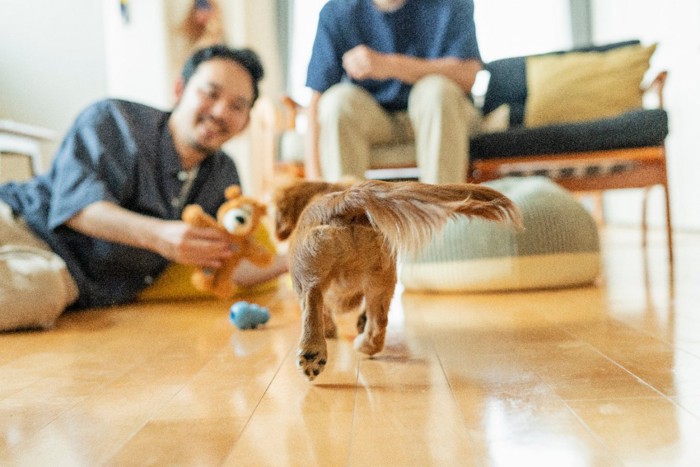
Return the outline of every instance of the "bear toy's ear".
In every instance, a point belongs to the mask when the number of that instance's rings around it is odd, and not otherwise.
[[[240,186],[236,185],[232,185],[225,189],[225,198],[229,200],[240,197],[241,195],[241,191]]]

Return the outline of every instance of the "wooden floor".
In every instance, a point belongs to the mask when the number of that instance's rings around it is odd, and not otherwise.
[[[311,384],[294,367],[295,346],[299,333],[299,311],[285,280],[278,291],[253,299],[271,309],[272,318],[264,330],[239,331],[228,321],[228,303],[210,301],[142,305],[65,315],[54,331],[0,335],[0,465],[57,466],[129,465],[374,466],[533,466],[700,466],[700,235],[678,234],[674,285],[670,284],[663,236],[653,237],[647,256],[642,253],[638,231],[615,230],[604,233],[605,274],[597,286],[544,292],[477,295],[419,295],[397,292],[393,305],[387,349],[372,360],[352,351],[352,322],[345,320],[341,338],[331,343],[329,367]]]

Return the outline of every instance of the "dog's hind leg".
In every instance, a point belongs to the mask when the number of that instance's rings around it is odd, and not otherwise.
[[[354,341],[354,348],[358,351],[369,355],[373,355],[383,349],[388,321],[388,313],[393,294],[396,281],[396,272],[394,264],[388,270],[384,270],[381,274],[372,275],[367,282],[367,287],[365,293],[365,320],[363,332],[356,337]]]
[[[367,306],[366,321],[364,327],[364,331],[355,338],[354,343],[354,348],[358,351],[369,355],[373,355],[383,349],[388,321],[388,311],[391,300],[391,296],[386,296],[382,294],[371,297],[367,297]]]
[[[307,377],[311,381],[323,371],[327,361],[327,349],[324,332],[323,299],[321,290],[317,285],[307,290],[303,291],[301,295],[301,307],[303,311],[302,322],[302,334],[297,354],[297,366]]]

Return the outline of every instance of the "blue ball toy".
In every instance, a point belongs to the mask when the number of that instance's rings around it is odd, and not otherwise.
[[[230,319],[233,324],[240,329],[244,330],[257,328],[260,325],[266,324],[270,317],[269,311],[266,307],[262,307],[256,304],[252,304],[245,301],[240,301],[233,304],[230,309]]]

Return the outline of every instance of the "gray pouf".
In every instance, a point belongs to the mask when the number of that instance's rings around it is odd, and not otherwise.
[[[450,222],[442,232],[419,257],[401,261],[399,279],[407,291],[454,292],[476,292],[564,287],[588,284],[595,280],[600,271],[600,244],[596,222],[590,214],[573,195],[545,177],[513,177],[483,183],[500,191],[514,201],[521,211],[525,230],[519,231],[510,226],[474,219],[461,218]]]

